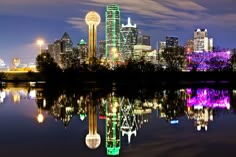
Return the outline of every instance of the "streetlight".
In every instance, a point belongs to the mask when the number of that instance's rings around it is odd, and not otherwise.
[[[38,39],[37,42],[38,46],[39,44],[40,50],[39,52],[41,55],[42,51],[42,45],[44,44],[44,40],[40,39]]]

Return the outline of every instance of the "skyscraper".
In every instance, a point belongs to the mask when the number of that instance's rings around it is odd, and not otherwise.
[[[178,37],[174,36],[166,36],[166,48],[177,48],[178,46]]]
[[[66,32],[65,32],[60,40],[56,40],[53,44],[48,45],[48,52],[54,59],[57,64],[63,69],[65,69],[71,66],[72,63],[71,60],[73,57],[73,43],[68,33]]]
[[[194,32],[194,52],[210,51],[212,51],[213,47],[213,38],[208,38],[208,33],[207,29],[196,29]]]
[[[141,34],[140,35],[139,33],[138,38],[137,44],[140,45],[146,45],[150,46],[150,36]]]
[[[79,47],[77,47],[78,49],[78,55],[79,53],[78,57],[80,58],[80,63],[84,63],[86,60],[88,56],[88,47],[86,42],[82,39],[81,39],[77,46]]]
[[[105,47],[106,43],[105,40],[100,40],[99,43],[99,54],[97,55],[99,58],[103,58],[105,54]]]
[[[63,69],[65,69],[71,66],[71,62],[73,55],[73,43],[68,33],[66,32],[65,32],[62,37],[61,40],[61,52],[60,57],[61,61],[60,59],[61,67]]]
[[[110,59],[114,59],[114,51],[111,51],[115,49],[116,51],[120,52],[120,10],[118,5],[116,4],[109,4],[111,5],[107,5],[105,15],[105,29],[106,43],[105,58]]]
[[[131,57],[132,51],[133,53],[134,45],[138,44],[137,43],[138,33],[136,26],[136,24],[132,25],[131,22],[130,18],[128,18],[128,21],[126,25],[122,24],[121,31],[121,53],[123,56],[123,57],[127,59],[127,58]]]

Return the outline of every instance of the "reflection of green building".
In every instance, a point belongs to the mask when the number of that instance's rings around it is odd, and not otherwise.
[[[106,104],[106,141],[107,155],[117,155],[119,154],[121,141],[120,142],[121,137],[120,132],[120,110],[119,101],[117,97],[112,96],[110,97],[109,97],[108,101]]]

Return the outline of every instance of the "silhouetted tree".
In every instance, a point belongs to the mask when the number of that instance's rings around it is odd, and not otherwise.
[[[46,80],[55,80],[53,79],[57,80],[61,78],[62,71],[60,67],[58,65],[50,55],[50,54],[46,52],[47,53],[43,53],[37,56],[36,61],[36,67],[37,69],[42,75]]]

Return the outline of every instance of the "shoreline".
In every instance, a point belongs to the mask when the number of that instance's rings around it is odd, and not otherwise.
[[[58,84],[67,86],[72,85],[77,85],[85,87],[99,86],[100,87],[110,87],[114,86],[122,88],[128,87],[137,88],[141,87],[141,86],[150,88],[166,86],[164,87],[187,86],[213,86],[211,87],[218,86],[223,86],[236,87],[236,72],[157,72],[153,73],[131,72],[81,72],[75,75],[70,76],[65,79],[59,79],[45,80],[39,73],[35,73],[29,72],[31,73],[8,73],[4,78],[0,79],[0,82],[10,82],[14,83],[25,82],[35,82],[39,84],[47,83],[53,85],[58,85]]]

